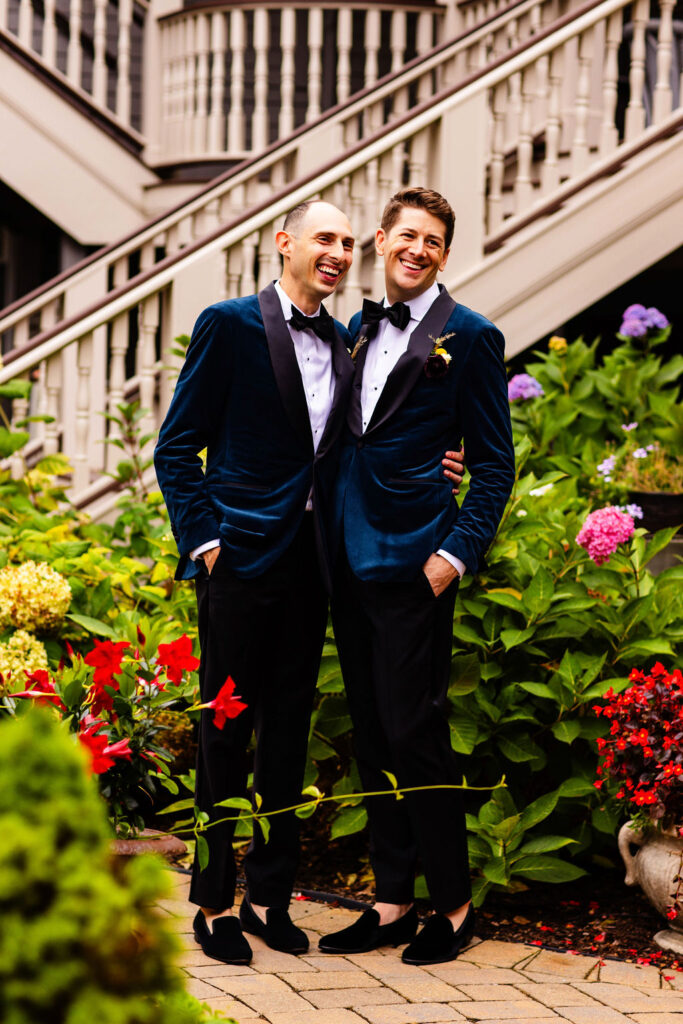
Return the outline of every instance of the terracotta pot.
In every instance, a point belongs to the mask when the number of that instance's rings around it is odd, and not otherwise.
[[[629,501],[640,506],[643,512],[643,520],[637,524],[652,533],[664,528],[675,526],[679,527],[679,533],[683,532],[683,494],[670,492],[648,492],[630,491],[629,496]]]
[[[116,838],[111,841],[111,851],[118,857],[132,857],[144,853],[155,853],[172,863],[179,861],[187,854],[187,847],[183,841],[176,836],[150,829],[144,829],[140,836],[136,838]]]
[[[618,837],[619,850],[626,868],[625,881],[627,885],[639,885],[654,908],[664,916],[673,903],[679,884],[677,880],[683,865],[683,840],[674,829],[662,833],[655,831],[644,834],[632,828],[628,821],[620,830]],[[668,929],[656,933],[654,939],[660,947],[683,953],[683,915],[680,908],[677,917],[668,921]]]

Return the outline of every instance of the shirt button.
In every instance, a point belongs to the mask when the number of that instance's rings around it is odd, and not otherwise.
[[[378,387],[376,386],[374,386],[374,390],[377,391],[378,389]]]

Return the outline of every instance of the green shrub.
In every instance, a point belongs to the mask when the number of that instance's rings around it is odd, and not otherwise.
[[[109,831],[103,806],[86,771],[86,757],[51,718],[37,711],[0,723],[0,1017],[4,1024],[195,1024],[211,1018],[194,999],[184,992],[180,972],[172,965],[178,942],[151,906],[165,891],[164,870],[152,857],[135,858],[123,865],[110,859],[108,849]]]

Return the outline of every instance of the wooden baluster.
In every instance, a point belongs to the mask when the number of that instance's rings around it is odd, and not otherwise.
[[[0,27],[7,31],[8,31],[8,0],[0,0]]]
[[[542,170],[542,194],[546,195],[554,190],[560,184],[560,170],[559,159],[562,131],[561,109],[562,103],[563,63],[564,52],[562,46],[552,52],[550,59],[548,116],[546,130],[546,152]]]
[[[337,68],[336,97],[338,103],[344,102],[350,94],[351,80],[351,72],[350,55],[352,43],[352,11],[347,7],[341,7],[338,14],[337,33]]]
[[[184,22],[183,43],[183,79],[182,124],[182,153],[191,156],[194,125],[196,76],[195,49],[195,18],[187,16]]]
[[[42,417],[48,416],[47,375],[47,360],[43,359],[39,364],[38,369],[37,380],[32,391],[31,398],[35,411],[30,414]],[[45,454],[44,447],[46,422],[42,421],[30,425],[29,429],[34,438],[40,441],[43,447],[43,454]]]
[[[258,290],[261,290],[273,281],[280,277],[280,259],[275,247],[273,239],[279,226],[273,223],[261,229],[258,247]]]
[[[633,35],[631,47],[631,61],[629,77],[630,98],[625,117],[625,141],[629,142],[641,134],[645,127],[645,110],[643,102],[643,95],[645,80],[645,70],[646,48],[645,34],[649,13],[649,0],[636,0],[632,5],[632,19]]]
[[[368,229],[371,233],[374,226],[379,224],[384,203],[384,196],[391,194],[383,191],[383,186],[380,180],[380,160],[374,158],[366,166],[366,180]],[[384,263],[383,258],[375,253],[373,262],[371,290],[370,294],[378,298],[383,294],[384,286]],[[360,229],[366,225],[351,224],[358,239],[362,237]],[[362,261],[361,251],[354,255],[355,260]]]
[[[94,49],[93,70],[93,99],[99,104],[105,107],[107,96],[107,70],[105,58],[106,46],[106,34],[107,0],[94,0],[94,11],[93,44]]]
[[[125,400],[124,391],[126,377],[125,372],[126,355],[129,341],[128,334],[128,311],[115,317],[111,324],[108,397],[108,411],[110,415],[120,418],[119,404],[123,404]],[[106,456],[107,470],[113,472],[121,458],[120,449],[112,444],[108,444]],[[108,439],[111,441],[121,439],[121,429],[118,423],[108,420]]]
[[[69,37],[67,53],[67,77],[76,88],[81,88],[82,68],[82,54],[80,36],[82,15],[81,0],[70,0],[69,7]]]
[[[29,414],[29,398],[17,397],[12,400],[12,415],[11,422],[13,431],[26,430],[26,426],[19,426],[23,422]],[[12,479],[19,479],[24,475],[25,467],[24,458],[21,449],[12,454],[9,460],[10,468]],[[27,375],[22,375],[21,380],[23,381],[27,379]]]
[[[367,11],[365,17],[365,53],[364,86],[372,85],[378,79],[378,56],[381,34],[381,15],[379,10],[373,9]]]
[[[320,115],[321,109],[322,71],[321,52],[323,36],[323,22],[322,11],[318,8],[310,8],[308,12],[308,48],[309,52],[308,75],[308,104],[306,114],[306,121],[311,121]]]
[[[182,25],[176,20],[169,25],[170,77],[169,109],[170,113],[169,130],[170,151],[175,156],[180,150],[181,95],[181,79],[182,69],[180,65],[180,48],[179,41]]]
[[[290,7],[284,7],[281,13],[281,43],[282,55],[280,77],[280,97],[279,134],[281,138],[286,137],[294,130],[295,122],[294,101],[295,87],[295,64],[296,20],[295,11]]]
[[[391,15],[390,46],[392,57],[391,70],[394,72],[401,70],[405,62],[406,36],[407,18],[406,12],[401,11],[393,11]]]
[[[209,36],[209,46],[212,54],[210,82],[206,81],[209,91],[209,108],[207,118],[207,142],[210,153],[221,153],[225,151],[225,120],[223,110],[225,79],[226,24],[223,12],[215,12],[206,16],[206,30]],[[237,151],[243,150],[243,122],[241,118],[242,104],[241,94],[237,88],[239,96],[239,115],[231,129],[235,131],[236,141],[232,141],[229,127],[228,147],[234,146]],[[243,52],[238,47],[233,56],[233,73],[235,70],[235,63],[239,64]],[[231,104],[235,97],[233,93]]]
[[[391,161],[393,186],[392,193],[402,188],[404,184],[405,154],[405,142],[399,142],[394,145],[391,151]]]
[[[505,147],[505,130],[508,94],[507,82],[503,81],[494,87],[492,98],[492,108],[493,122],[488,203],[488,234],[494,233],[503,221],[502,189],[504,173]]]
[[[73,490],[77,493],[85,489],[89,483],[88,448],[90,417],[90,382],[92,351],[92,334],[88,333],[77,342],[77,363],[76,404],[74,438],[75,449],[72,460],[74,469],[72,485]]]
[[[254,274],[255,256],[259,238],[258,233],[253,233],[242,241],[241,248],[242,263],[240,279],[240,296],[252,295],[256,290],[256,282]]]
[[[606,33],[602,93],[603,102],[602,107],[602,121],[599,146],[600,155],[605,156],[614,150],[618,143],[618,134],[616,124],[616,113],[618,93],[618,52],[622,37],[622,26],[623,20],[622,11],[612,13],[608,19]]]
[[[52,455],[59,451],[60,422],[60,403],[62,375],[62,362],[61,353],[59,352],[48,358],[46,372],[46,386],[47,406],[46,411],[48,416],[52,417],[52,422],[46,423],[44,432],[43,451],[45,455]]]
[[[245,19],[244,12],[240,10],[232,10],[230,14],[230,50],[232,60],[230,82],[230,108],[228,116],[228,152],[233,153],[242,153],[245,148],[245,123],[243,103],[244,97],[244,60],[245,38]],[[214,14],[212,21],[212,40],[215,33],[215,19],[223,16]],[[214,69],[216,58],[216,43],[212,43],[214,55]],[[213,92],[212,94],[212,118],[214,114]]]
[[[408,161],[409,183],[414,186],[423,186],[426,180],[429,149],[430,133],[430,129],[426,128],[421,130],[409,140],[409,154]]]
[[[589,29],[581,35],[579,42],[579,66],[576,98],[575,103],[575,123],[574,136],[571,148],[571,173],[573,177],[582,173],[588,165],[589,159],[588,130],[588,117],[590,98],[592,58],[593,48],[593,30]]]
[[[362,255],[358,253],[347,274],[344,285],[343,299],[345,312],[349,317],[361,307],[363,298],[362,277]],[[360,226],[362,231],[365,190],[365,169],[363,168],[353,174],[349,180],[349,204],[347,208],[352,225]]]
[[[260,7],[254,11],[254,42],[255,56],[254,79],[254,109],[252,117],[252,150],[259,152],[268,145],[268,112],[267,108],[268,88],[268,11]]]
[[[171,95],[172,85],[170,40],[170,26],[166,23],[161,23],[159,27],[159,34],[161,58],[161,150],[164,155],[171,149],[170,137],[170,124],[172,104],[172,99]]]
[[[28,49],[32,49],[33,23],[33,10],[31,0],[20,0],[19,5],[18,32],[19,41]]]
[[[673,25],[672,23],[675,0],[659,0],[660,18],[657,43],[657,75],[653,101],[653,123],[658,124],[672,112],[671,70],[672,64]]]
[[[156,337],[159,324],[159,294],[157,293],[142,301],[139,311],[139,338],[137,358],[137,372],[139,380],[139,395],[140,409],[145,412],[140,421],[140,427],[143,433],[153,433],[155,429],[156,355]],[[152,442],[148,441],[143,450],[144,454],[149,454]]]
[[[56,4],[55,0],[44,0],[44,23],[42,43],[42,56],[45,62],[52,68],[57,68],[57,38],[56,15]]]
[[[522,73],[522,101],[519,136],[517,148],[517,172],[515,180],[515,213],[519,214],[531,205],[533,194],[531,175],[533,152],[533,128],[532,117],[535,88],[535,69],[527,66]]]
[[[421,55],[427,52],[432,48],[433,32],[433,23],[432,14],[422,11],[418,16],[416,39],[417,54]],[[420,75],[417,86],[417,100],[420,104],[433,94],[433,71]]]
[[[155,257],[155,244],[153,239],[143,243],[140,249],[140,272],[144,272],[152,268],[156,262]]]
[[[507,139],[512,145],[516,144],[519,133],[519,123],[521,112],[521,73],[515,73],[509,77],[509,89],[507,119]],[[507,40],[509,49],[514,49],[519,43],[519,27],[517,19],[511,19],[507,27]]]
[[[117,52],[117,77],[116,110],[117,116],[126,123],[130,122],[131,112],[130,48],[131,44],[132,0],[119,0],[119,18]]]
[[[194,124],[193,150],[194,154],[219,151],[219,146],[214,151],[211,147],[209,136],[209,90],[210,86],[209,75],[210,25],[210,14],[200,14],[197,19],[196,36],[197,63],[196,68],[196,108]]]
[[[235,298],[240,296],[241,260],[241,246],[235,245],[226,251],[226,284],[227,298]]]

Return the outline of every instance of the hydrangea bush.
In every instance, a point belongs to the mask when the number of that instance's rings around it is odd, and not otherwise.
[[[65,578],[44,562],[37,563],[32,560],[28,560],[19,565],[7,565],[0,570],[0,627],[5,628],[9,626],[34,632],[51,632],[62,623],[70,605],[72,595],[71,588]]]

